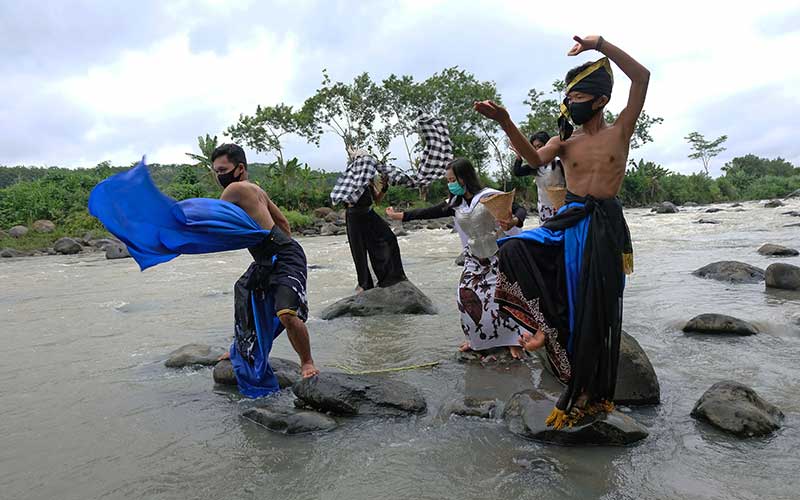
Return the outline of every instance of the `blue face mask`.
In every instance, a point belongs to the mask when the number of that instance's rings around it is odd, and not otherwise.
[[[450,182],[452,183],[448,183],[448,188],[450,192],[454,195],[459,196],[463,196],[466,192],[464,187],[457,182]]]

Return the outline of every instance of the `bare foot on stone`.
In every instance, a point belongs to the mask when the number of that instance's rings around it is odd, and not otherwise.
[[[303,379],[309,378],[319,374],[319,370],[314,365],[313,361],[305,362],[301,367],[301,374]]]
[[[521,347],[513,346],[508,346],[511,356],[514,359],[520,360],[523,359],[523,351]]]
[[[521,335],[519,341],[520,345],[527,351],[534,351],[544,346],[545,340],[544,334],[541,330],[537,330],[537,332],[533,335],[527,332]]]
[[[468,341],[464,341],[459,348],[459,351],[462,352],[467,352],[472,351],[472,349],[469,342]]]

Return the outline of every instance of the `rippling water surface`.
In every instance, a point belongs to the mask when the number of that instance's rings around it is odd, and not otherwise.
[[[310,263],[319,267],[309,272],[310,328],[314,355],[323,370],[344,363],[358,369],[374,369],[447,359],[439,368],[390,375],[421,388],[430,406],[426,415],[400,420],[352,419],[330,434],[288,437],[267,431],[239,417],[239,406],[227,393],[215,391],[209,370],[167,370],[163,365],[166,353],[188,342],[227,344],[232,327],[232,284],[250,262],[246,251],[181,258],[140,274],[133,260],[107,261],[100,255],[32,258],[0,261],[0,338],[4,355],[0,371],[0,497],[6,499],[168,498],[371,499],[703,498],[798,498],[800,454],[800,293],[765,292],[764,285],[731,285],[694,278],[689,272],[715,260],[740,260],[762,267],[777,260],[759,256],[755,250],[765,241],[800,248],[800,227],[783,227],[800,219],[779,215],[800,205],[796,200],[785,208],[769,209],[746,203],[744,212],[726,211],[705,216],[722,221],[719,225],[695,224],[701,209],[649,218],[643,210],[627,211],[636,252],[636,272],[629,281],[625,304],[625,327],[645,348],[660,378],[663,404],[630,413],[650,429],[650,438],[630,448],[562,448],[525,441],[510,434],[501,423],[436,415],[445,403],[468,396],[502,398],[542,378],[540,365],[497,372],[450,362],[461,337],[454,293],[460,270],[452,264],[460,250],[457,236],[447,231],[421,231],[399,239],[408,277],[432,298],[441,312],[437,316],[355,318],[326,322],[314,317],[328,304],[351,293],[356,278],[344,237],[301,239]],[[734,440],[689,418],[690,410],[703,391],[719,379],[734,379],[749,385],[786,412],[785,426],[766,439]],[[679,331],[686,319],[703,312],[728,313],[756,323],[765,333],[751,337],[724,338],[688,337]],[[274,355],[294,358],[284,335],[276,343]],[[800,265],[798,257],[780,260]]]

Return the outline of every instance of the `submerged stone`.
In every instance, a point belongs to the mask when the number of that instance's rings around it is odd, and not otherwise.
[[[689,333],[727,334],[746,335],[753,335],[758,333],[758,329],[751,324],[737,318],[720,314],[708,313],[695,316],[684,326],[683,331]]]
[[[428,406],[419,390],[403,382],[373,376],[349,375],[339,373],[323,372],[319,375],[298,381],[292,388],[293,392],[304,405],[319,411],[348,416],[364,415],[393,417],[410,415],[424,412]]]
[[[200,344],[187,344],[168,354],[168,358],[165,362],[165,366],[171,368],[180,368],[190,366],[211,366],[218,363],[218,358],[226,352],[225,348]]]
[[[753,284],[758,283],[764,280],[765,274],[764,270],[748,264],[736,261],[719,261],[707,265],[699,269],[695,270],[692,274],[698,277],[736,283],[746,283]]]
[[[560,445],[626,446],[648,437],[647,429],[632,418],[617,411],[584,417],[572,426],[557,430],[546,426],[545,422],[554,407],[555,402],[532,390],[527,390],[515,394],[508,403],[502,416],[511,432],[525,438]]]
[[[272,431],[292,435],[328,431],[336,428],[338,424],[333,418],[317,412],[300,410],[292,408],[281,408],[259,407],[243,411],[242,416]]]
[[[431,300],[409,281],[405,280],[388,287],[370,289],[353,296],[342,299],[327,307],[321,312],[320,316],[323,320],[328,320],[343,316],[366,316],[400,314],[436,314],[436,309]]]
[[[780,428],[784,415],[778,408],[762,399],[754,390],[740,383],[732,381],[720,381],[709,388],[698,401],[691,413],[692,418],[704,421],[728,433],[742,437],[762,436],[770,433]]]

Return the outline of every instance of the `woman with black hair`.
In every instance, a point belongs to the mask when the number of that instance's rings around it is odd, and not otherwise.
[[[498,253],[497,237],[499,232],[510,235],[519,233],[526,216],[525,208],[513,206],[510,220],[498,221],[481,201],[485,197],[502,193],[496,189],[482,187],[472,163],[465,159],[456,159],[448,164],[446,174],[450,195],[449,199],[433,207],[400,212],[390,207],[385,211],[391,219],[406,221],[454,216],[456,229],[464,247],[465,261],[464,268],[458,287],[457,302],[461,317],[462,330],[467,339],[460,347],[461,351],[487,349],[507,346],[515,358],[523,356],[519,344],[519,328],[514,321],[500,315],[494,294],[497,277]]]
[[[519,177],[534,175],[537,188],[537,205],[540,222],[543,223],[554,215],[563,203],[563,200],[554,200],[548,190],[555,188],[565,188],[566,184],[563,167],[560,159],[556,156],[550,164],[538,167],[532,167],[524,163],[518,153],[513,168],[513,175]],[[545,145],[550,139],[550,135],[545,131],[539,131],[528,138],[532,145],[537,150]]]

